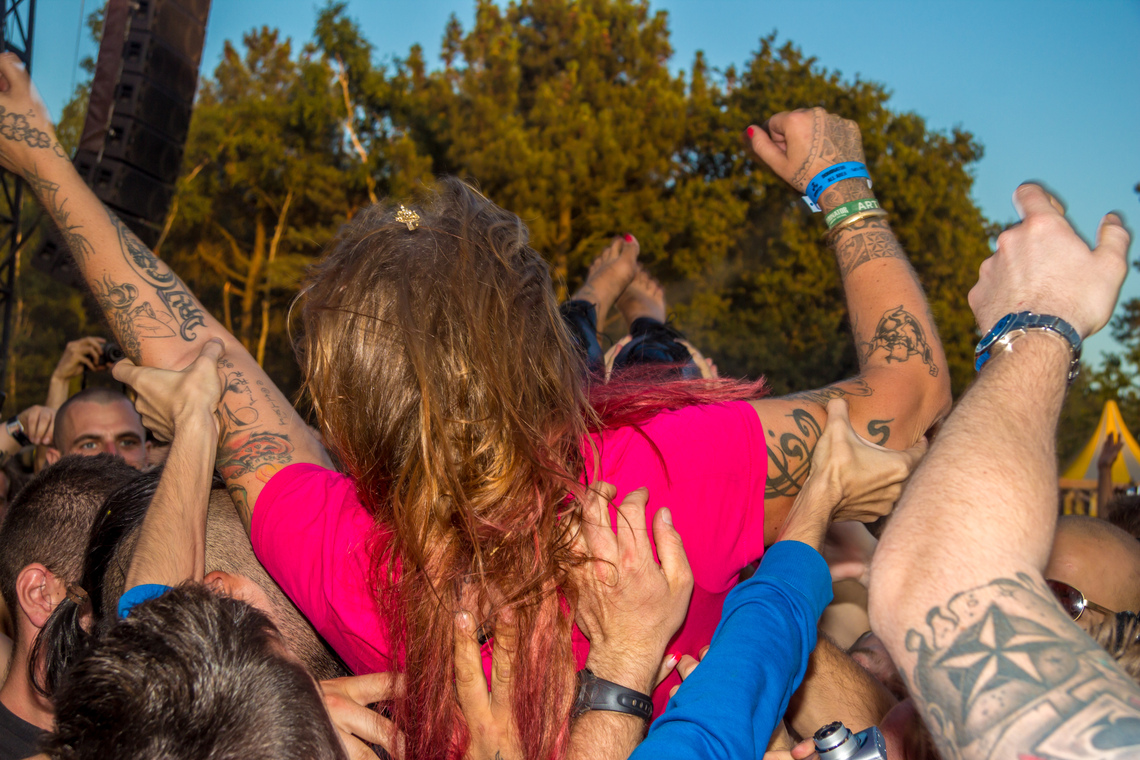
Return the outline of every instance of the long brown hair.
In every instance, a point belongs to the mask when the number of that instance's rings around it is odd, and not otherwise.
[[[520,631],[514,659],[514,712],[527,758],[562,756],[566,747],[575,669],[570,643],[572,620],[563,606],[576,600],[568,571],[574,562],[567,518],[583,467],[582,447],[591,411],[583,386],[584,366],[560,317],[546,263],[528,244],[528,231],[521,221],[457,179],[442,179],[434,195],[414,208],[420,219],[414,232],[397,220],[394,204],[375,204],[343,228],[301,295],[303,332],[298,347],[309,393],[328,443],[356,484],[361,500],[393,538],[377,565],[380,597],[397,663],[409,674],[406,697],[396,705],[396,719],[408,737],[411,757],[440,757],[461,753],[468,737],[453,688],[454,623],[460,585],[470,581],[490,624],[499,610],[510,609]]]
[[[573,552],[571,529],[583,489],[587,433],[610,427],[637,425],[667,409],[762,396],[764,381],[664,380],[660,371],[628,371],[623,379],[589,385],[585,365],[560,315],[547,264],[528,244],[528,231],[521,221],[457,179],[440,179],[435,193],[412,209],[420,217],[413,231],[398,219],[395,203],[374,204],[343,228],[301,294],[303,332],[296,345],[309,392],[328,445],[355,482],[362,503],[373,513],[388,548],[374,560],[379,598],[396,667],[408,674],[406,694],[394,705],[397,724],[407,734],[410,758],[458,757],[465,751],[468,733],[453,687],[454,622],[460,597],[477,599],[475,617],[491,627],[507,613],[518,627],[517,649],[513,654],[513,712],[527,758],[558,758],[565,754],[576,678],[571,639],[577,593],[568,571],[584,559]]]

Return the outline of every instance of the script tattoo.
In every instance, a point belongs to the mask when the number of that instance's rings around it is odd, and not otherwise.
[[[842,278],[846,279],[855,269],[868,262],[876,259],[891,258],[906,260],[905,252],[884,222],[880,219],[867,219],[855,223],[844,229],[842,233],[833,240],[837,241],[835,252]]]
[[[886,445],[890,437],[890,432],[889,423],[893,422],[894,418],[882,420],[872,420],[868,422],[867,429],[869,435],[873,443],[880,445]]]
[[[846,397],[870,397],[873,393],[873,389],[862,378],[854,378],[840,383],[817,389],[790,394],[788,398],[807,400],[824,408],[831,399]]]
[[[1135,685],[1100,647],[1072,623],[1039,580],[1020,573],[1016,578],[998,578],[989,584],[957,594],[943,607],[935,607],[926,614],[926,630],[907,632],[906,648],[917,655],[917,663],[908,681],[926,723],[945,758],[1021,758],[1027,760],[1075,760],[1080,757],[1113,760],[1136,757],[1140,747],[1140,698]]]
[[[60,200],[58,197],[59,185],[41,177],[33,164],[24,174],[25,180],[35,195],[39,197],[55,221],[59,232],[66,246],[77,258],[78,263],[82,264],[94,253],[94,249],[85,236],[77,232],[81,227],[70,223],[70,211],[65,209],[66,199]]]
[[[823,108],[817,107],[812,110],[812,133],[811,148],[803,163],[797,169],[791,181],[792,185],[802,191],[813,177],[809,176],[813,165],[817,160],[831,165],[847,161],[865,162],[859,129],[856,123],[828,113]]]
[[[765,491],[766,498],[785,496],[793,496],[800,491],[810,470],[811,457],[821,432],[821,427],[813,415],[805,409],[794,409],[787,417],[792,420],[796,430],[782,433],[777,440],[770,441],[767,446],[769,465]],[[770,429],[767,434],[775,440],[776,434]]]
[[[40,149],[51,149],[58,157],[65,158],[66,154],[58,142],[54,141],[48,133],[30,125],[28,121],[29,116],[34,116],[34,110],[29,112],[28,116],[8,110],[0,105],[0,138],[13,142],[22,142],[33,148]]]
[[[120,219],[109,213],[110,220],[116,228],[122,253],[125,259],[146,283],[154,287],[168,312],[179,325],[179,333],[183,340],[191,343],[197,336],[194,329],[205,324],[204,315],[197,301],[177,276],[157,259],[154,255]]]
[[[870,341],[862,341],[856,325],[856,338],[858,342],[861,363],[865,364],[876,351],[886,350],[886,363],[905,362],[913,356],[918,356],[927,366],[930,375],[936,377],[940,371],[934,360],[933,351],[927,341],[924,328],[917,318],[900,306],[883,314]]]
[[[133,362],[139,363],[141,359],[140,338],[163,338],[175,336],[175,331],[169,323],[173,320],[168,314],[155,311],[148,301],[137,305],[139,289],[130,283],[118,283],[105,275],[101,281],[92,282],[92,291],[99,305],[119,340],[122,349]]]

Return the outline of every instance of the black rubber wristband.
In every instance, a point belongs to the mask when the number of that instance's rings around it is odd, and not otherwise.
[[[649,722],[653,714],[653,703],[650,696],[598,677],[589,668],[584,668],[578,672],[579,690],[573,713],[575,718],[590,710],[601,710],[629,714]]]
[[[31,445],[31,441],[27,436],[17,415],[6,421],[5,425],[6,431],[22,447]]]

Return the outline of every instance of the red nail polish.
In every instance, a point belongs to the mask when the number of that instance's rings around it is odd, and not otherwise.
[[[675,652],[669,654],[669,657],[676,661],[680,662],[679,661],[683,655],[682,654],[682,653]]]
[[[628,242],[633,242],[634,237],[630,234],[626,234],[625,237],[625,241]]]
[[[749,126],[746,131],[747,136],[750,138],[753,136],[754,132],[754,127],[750,126]]]

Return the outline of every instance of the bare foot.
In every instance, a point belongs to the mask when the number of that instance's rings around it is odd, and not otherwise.
[[[624,237],[615,237],[610,246],[603,250],[590,267],[586,281],[580,289],[571,297],[575,300],[584,300],[594,304],[596,311],[598,329],[604,325],[606,315],[614,303],[632,281],[638,269],[636,261],[639,251],[639,244],[631,234]]]
[[[664,291],[660,284],[643,269],[639,267],[636,275],[618,300],[617,306],[629,325],[641,317],[648,317],[664,323],[666,318],[666,307]]]

